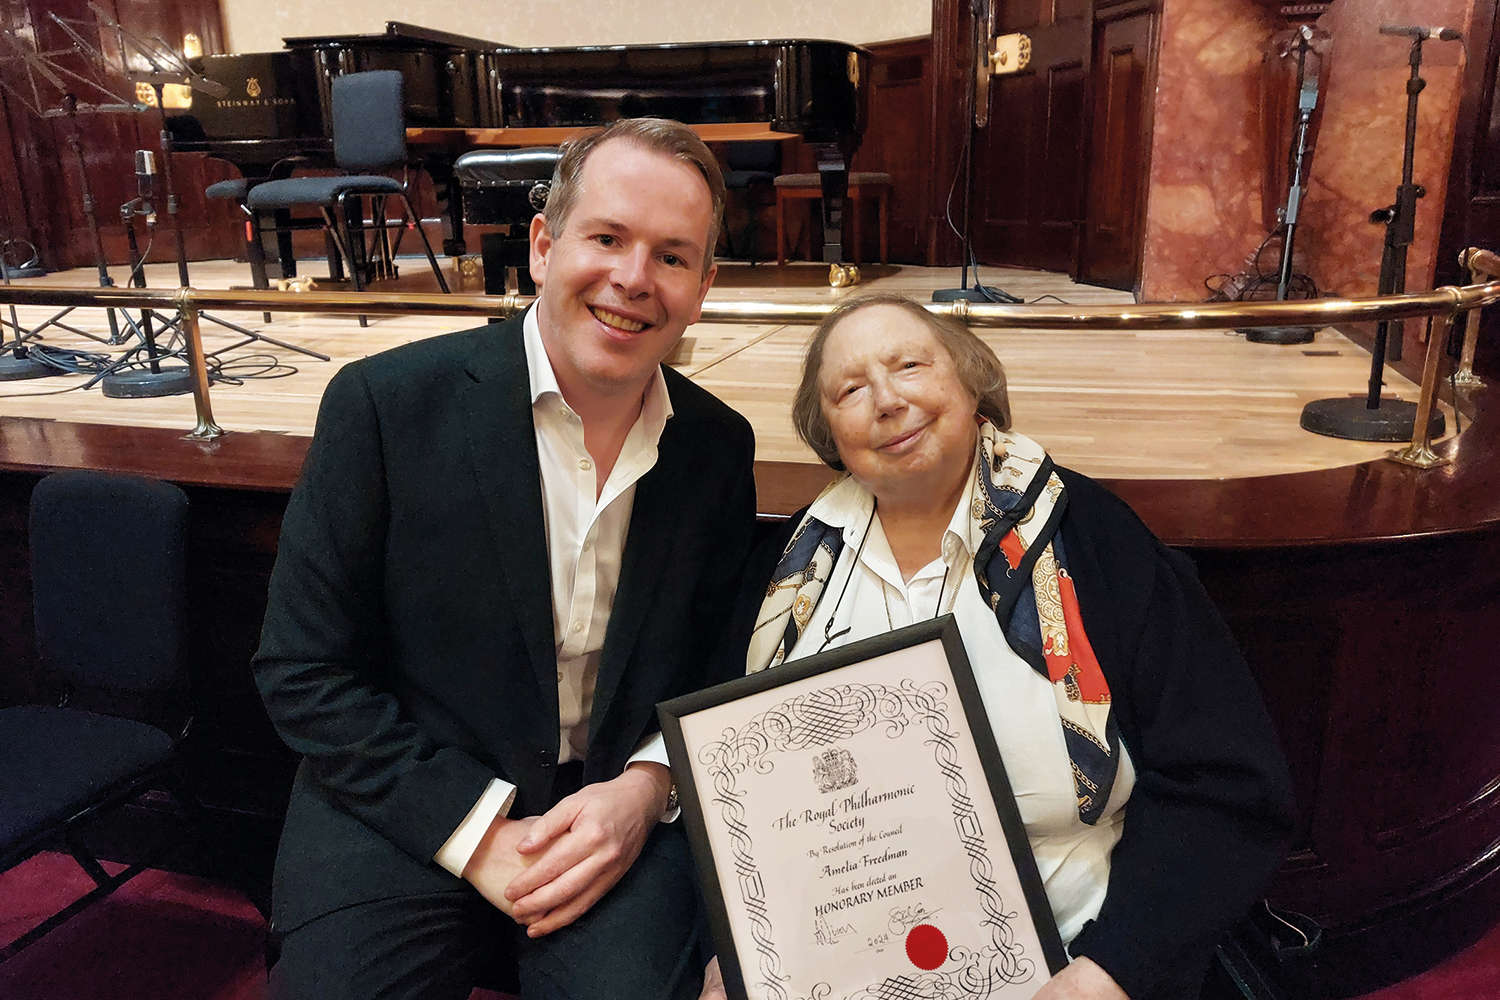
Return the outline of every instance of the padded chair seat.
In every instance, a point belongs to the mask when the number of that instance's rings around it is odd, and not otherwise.
[[[92,802],[100,792],[169,759],[173,740],[164,732],[141,722],[51,706],[22,706],[0,710],[0,757],[6,764],[0,768],[0,845],[17,846],[48,826],[56,825]]]
[[[324,177],[298,177],[265,182],[252,187],[246,197],[246,206],[254,210],[281,209],[307,204],[330,203],[341,193],[347,191],[375,194],[399,194],[404,190],[400,181],[380,174]]]
[[[245,198],[248,188],[248,182],[242,178],[218,181],[206,188],[205,194],[208,198],[240,201]]]
[[[820,174],[814,172],[785,174],[777,176],[774,181],[775,186],[787,188],[821,188]],[[849,172],[847,182],[849,186],[891,184],[892,180],[891,174],[884,172]]]

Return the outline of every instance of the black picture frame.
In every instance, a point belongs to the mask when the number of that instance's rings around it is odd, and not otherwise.
[[[971,742],[982,768],[984,781],[965,791],[971,796],[987,791],[993,805],[1048,971],[1056,975],[1068,962],[1016,803],[955,619],[950,614],[843,646],[660,703],[657,709],[688,834],[708,911],[709,922],[728,996],[733,1000],[745,1000],[749,996],[729,910],[731,903],[720,880],[708,828],[714,789],[701,787],[698,771],[703,762],[692,762],[683,729],[683,720],[741,699],[823,674],[843,672],[839,684],[857,684],[860,665],[878,657],[935,641],[940,642],[967,733],[959,736]],[[803,996],[810,984],[793,983],[786,996]]]

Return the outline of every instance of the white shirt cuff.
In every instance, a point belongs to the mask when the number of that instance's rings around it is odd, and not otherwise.
[[[638,762],[647,762],[658,763],[671,769],[663,735],[658,732],[643,740],[637,750],[629,759],[626,766]],[[680,808],[675,805],[665,810],[658,822],[674,823],[680,815]]]
[[[516,786],[495,777],[491,780],[478,801],[434,856],[436,863],[454,875],[460,877],[482,838],[496,817],[507,815],[516,795]]]

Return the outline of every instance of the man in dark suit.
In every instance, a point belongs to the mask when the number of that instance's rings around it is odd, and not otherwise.
[[[515,959],[524,997],[696,997],[702,966],[694,952],[695,896],[690,855],[672,810],[674,798],[654,722],[654,703],[698,686],[749,543],[754,511],[753,438],[744,419],[660,363],[698,313],[716,271],[711,259],[724,193],[715,159],[687,127],[650,119],[618,123],[565,149],[545,215],[533,221],[531,269],[541,292],[526,318],[415,343],[346,366],[328,386],[302,477],[288,505],[255,672],[270,715],[286,742],[302,755],[276,865],[273,929],[282,945],[271,983],[276,997],[463,997],[497,948]]]

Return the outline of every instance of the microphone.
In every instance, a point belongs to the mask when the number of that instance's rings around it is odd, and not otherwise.
[[[138,149],[135,153],[135,169],[139,193],[142,199],[148,199],[155,195],[156,169],[154,153],[150,150]]]
[[[1378,32],[1383,35],[1401,36],[1419,39],[1450,41],[1463,40],[1462,32],[1454,28],[1444,27],[1406,26],[1389,24],[1382,24]]]

